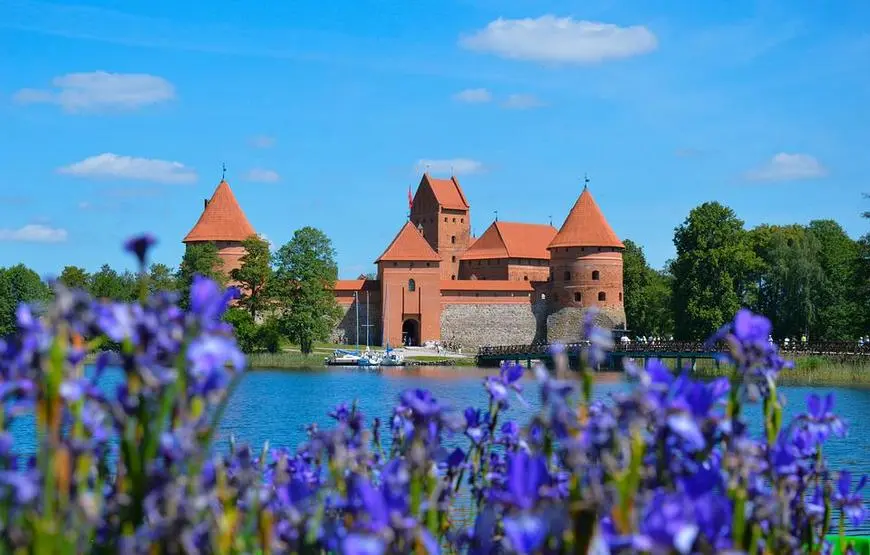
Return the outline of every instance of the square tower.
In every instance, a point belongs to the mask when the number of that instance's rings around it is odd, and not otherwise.
[[[436,179],[425,173],[422,178],[412,202],[410,220],[440,257],[441,280],[459,279],[459,260],[471,242],[470,207],[455,176],[448,179]]]

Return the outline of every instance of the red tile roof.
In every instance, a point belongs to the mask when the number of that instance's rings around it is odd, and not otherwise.
[[[548,248],[565,247],[583,247],[590,246],[623,248],[624,246],[607,222],[604,216],[588,189],[585,188],[571,210],[555,238],[551,241]]]
[[[431,177],[428,173],[424,173],[421,183],[427,182],[435,195],[437,201],[442,208],[462,210],[466,210],[470,207],[455,176],[448,179],[440,179]]]
[[[497,221],[492,224],[465,252],[460,258],[466,260],[505,258],[517,258],[550,259],[550,252],[546,249],[558,231],[554,227],[547,225]]]
[[[338,291],[357,291],[362,290],[366,280],[360,279],[355,280],[337,280],[334,285],[333,290]]]
[[[531,292],[533,288],[530,282],[526,281],[502,280],[441,280],[440,287],[442,291],[508,291]]]
[[[184,243],[202,241],[242,241],[255,234],[254,229],[249,222],[226,181],[222,180],[218,185],[196,224],[183,240]]]
[[[387,261],[440,261],[440,257],[431,247],[417,228],[410,222],[406,222],[394,239],[376,262]]]

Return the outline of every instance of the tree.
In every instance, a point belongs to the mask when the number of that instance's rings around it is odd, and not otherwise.
[[[271,278],[272,273],[269,243],[254,235],[245,240],[242,244],[246,252],[240,259],[241,267],[231,271],[230,277],[240,285],[242,297],[239,301],[239,305],[248,310],[253,321],[256,322],[257,314],[263,310],[268,302],[268,292],[266,287]]]
[[[625,240],[623,255],[623,282],[626,317],[629,328],[639,335],[664,335],[672,332],[672,319],[670,315],[670,283],[665,275],[650,268],[647,263],[642,248],[631,240]]]
[[[178,287],[177,279],[175,274],[169,266],[161,263],[153,263],[149,269],[149,292],[152,294],[159,291],[167,291],[172,292],[177,291]]]
[[[199,274],[212,279],[225,286],[226,277],[223,271],[223,261],[215,244],[210,242],[188,244],[181,263],[178,270],[177,285],[181,293],[181,305],[186,308],[189,303],[189,294],[194,275]]]
[[[853,338],[859,333],[858,318],[859,307],[858,294],[859,244],[848,236],[841,226],[833,220],[816,220],[810,222],[806,229],[819,245],[818,257],[822,276],[822,281],[817,292],[818,315],[810,329],[810,336],[832,340],[844,340]]]
[[[320,230],[310,227],[304,227],[295,232],[292,239],[278,250],[274,257],[275,268],[273,292],[282,312],[279,318],[279,325],[283,333],[299,346],[303,353],[310,353],[314,342],[327,340],[339,319],[341,314],[333,293],[334,285],[337,278],[337,266],[335,260],[335,252],[328,237]]]
[[[858,335],[865,335],[870,328],[870,302],[866,301],[870,298],[870,231],[862,236],[857,245],[858,253],[856,264],[856,282],[855,291],[856,299],[859,299],[858,308],[856,317],[859,326],[858,331]],[[870,211],[866,211],[861,215],[865,218],[870,219]],[[865,198],[870,198],[870,195],[865,195]]]
[[[49,301],[52,296],[51,290],[37,273],[22,264],[20,264],[4,269],[0,268],[0,336],[13,332],[16,327],[15,311],[22,302],[34,305],[38,312],[41,305]]]
[[[68,265],[64,267],[58,279],[63,284],[68,288],[73,289],[87,289],[89,283],[90,277],[87,271],[80,267]]]
[[[819,307],[818,299],[824,277],[820,260],[820,245],[815,236],[799,225],[783,226],[764,226],[750,231],[750,241],[760,261],[755,280],[756,286],[754,304],[756,311],[763,313],[772,321],[773,329],[784,336],[798,337],[808,332],[818,319]]]
[[[672,302],[676,336],[686,339],[704,339],[733,317],[734,313],[748,300],[750,280],[758,265],[758,260],[750,246],[743,223],[730,208],[716,202],[707,202],[693,209],[682,225],[676,228],[674,239],[677,255],[671,266],[673,278],[673,293]]]
[[[137,298],[138,294],[137,279],[134,275],[128,272],[120,274],[113,269],[107,264],[104,264],[99,271],[91,275],[89,286],[88,288],[92,296],[99,299],[106,299],[129,302]]]

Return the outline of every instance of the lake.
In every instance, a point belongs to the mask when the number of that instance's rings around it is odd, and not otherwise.
[[[306,439],[304,427],[311,422],[330,427],[333,421],[326,414],[339,403],[357,401],[368,422],[376,416],[387,422],[400,393],[409,388],[427,388],[442,402],[461,412],[467,405],[486,409],[488,398],[482,386],[482,379],[495,370],[451,367],[363,370],[344,368],[321,368],[306,370],[254,370],[245,374],[229,402],[216,435],[216,449],[225,449],[232,434],[238,443],[248,443],[257,450],[267,441],[274,447],[295,447]],[[833,470],[848,469],[859,475],[870,471],[870,389],[791,387],[783,386],[778,389],[787,397],[784,422],[806,409],[806,399],[811,393],[823,394],[833,390],[836,395],[835,412],[849,424],[848,438],[830,440],[826,445],[826,455]],[[505,417],[525,421],[539,406],[537,384],[528,372],[522,381],[529,407],[524,407],[518,402],[513,402]],[[605,398],[611,393],[627,387],[621,374],[603,373],[597,376],[594,392],[595,398]],[[17,449],[33,452],[32,444],[32,420],[16,422]],[[753,431],[762,429],[760,405],[747,406],[748,417],[758,425]],[[850,532],[870,533],[870,524]],[[870,506],[870,487],[863,491]],[[110,382],[121,378],[116,374]]]

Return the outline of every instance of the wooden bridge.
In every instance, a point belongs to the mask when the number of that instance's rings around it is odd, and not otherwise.
[[[686,341],[626,342],[617,341],[609,355],[606,366],[621,368],[621,359],[628,358],[646,361],[651,358],[675,359],[679,368],[685,359],[693,364],[699,359],[712,359],[718,362],[718,356],[727,352],[726,345],[720,344],[712,347],[701,342]],[[832,341],[828,342],[792,343],[780,346],[781,353],[788,358],[817,356],[835,360],[865,360],[870,364],[870,344],[860,344],[856,341]],[[480,347],[477,354],[477,365],[482,366],[496,366],[505,361],[524,362],[530,366],[533,360],[539,360],[547,364],[552,364],[551,346],[547,344],[532,344],[528,345],[490,346]],[[565,350],[572,365],[577,364],[582,351],[588,346],[588,342],[578,342],[564,345]]]

